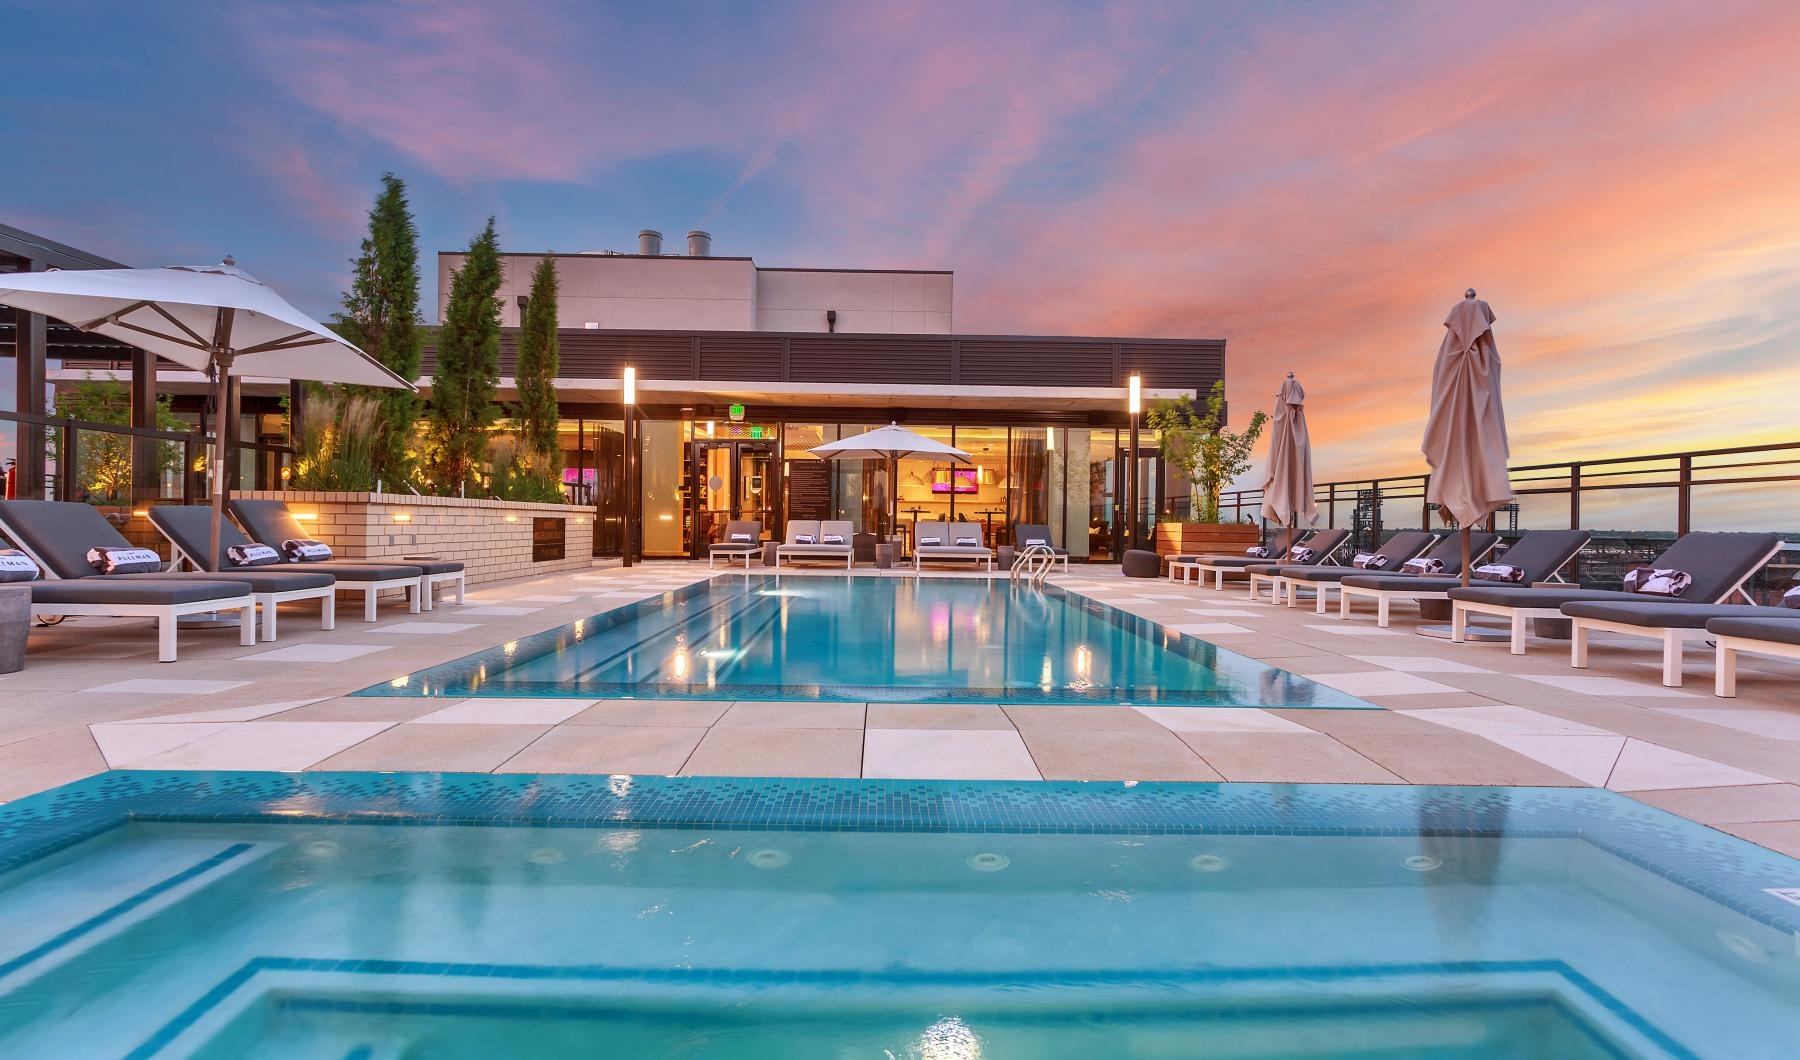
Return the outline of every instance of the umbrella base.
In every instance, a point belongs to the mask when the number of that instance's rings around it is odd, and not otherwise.
[[[1507,642],[1511,639],[1509,630],[1470,623],[1466,626],[1464,640],[1471,642]],[[1449,641],[1453,635],[1453,627],[1447,623],[1443,625],[1424,625],[1416,627],[1415,632],[1420,635]]]

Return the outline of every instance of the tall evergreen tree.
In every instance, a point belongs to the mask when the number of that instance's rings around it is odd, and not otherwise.
[[[499,411],[494,402],[497,389],[500,342],[501,303],[497,295],[503,278],[493,217],[489,218],[483,231],[471,241],[463,266],[454,275],[439,333],[427,431],[430,485],[442,494],[453,495],[465,484],[473,484]]]
[[[558,437],[559,408],[554,383],[559,367],[558,312],[558,276],[555,256],[547,253],[541,260],[534,273],[521,328],[515,376],[519,399],[516,417],[527,466],[550,477],[559,471],[560,447]]]
[[[419,374],[422,341],[419,300],[418,234],[406,195],[405,183],[391,172],[382,177],[382,187],[369,214],[369,229],[355,261],[351,288],[343,296],[343,310],[337,317],[337,331],[400,376],[413,381]],[[395,484],[412,471],[411,448],[421,404],[416,394],[404,390],[381,388],[352,388],[376,401],[377,411],[370,448],[375,476]]]

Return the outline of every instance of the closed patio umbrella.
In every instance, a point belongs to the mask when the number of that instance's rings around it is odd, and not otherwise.
[[[968,453],[901,427],[894,422],[886,426],[814,447],[808,452],[825,459],[884,459],[889,461],[890,469],[889,479],[892,509],[890,526],[897,528],[898,518],[897,460],[906,456],[926,456],[953,464],[966,464],[974,462]]]
[[[1304,410],[1304,391],[1291,371],[1280,387],[1273,416],[1268,469],[1263,488],[1262,511],[1265,517],[1292,530],[1303,517],[1309,524],[1317,518],[1309,436]],[[1290,532],[1288,539],[1290,552],[1295,536]]]
[[[291,305],[228,258],[220,265],[143,269],[75,270],[7,274],[0,282],[0,303],[62,320],[82,330],[103,334],[212,377],[215,407],[224,415],[228,375],[251,376],[413,389],[411,384]],[[217,556],[226,489],[227,432],[219,421],[214,430],[211,555]]]
[[[1451,515],[1463,531],[1462,582],[1469,584],[1469,534],[1471,525],[1514,499],[1507,464],[1510,453],[1505,424],[1500,381],[1501,367],[1491,327],[1496,318],[1490,307],[1469,288],[1461,301],[1451,308],[1444,322],[1446,330],[1434,368],[1431,404],[1422,450],[1431,471],[1426,497]]]

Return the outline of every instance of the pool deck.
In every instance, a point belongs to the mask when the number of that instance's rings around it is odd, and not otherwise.
[[[342,770],[960,779],[1145,780],[1605,787],[1787,854],[1800,857],[1800,665],[1741,655],[1738,699],[1713,697],[1710,650],[1692,647],[1684,689],[1663,688],[1654,642],[1596,635],[1589,670],[1568,667],[1566,642],[1533,640],[1527,656],[1510,656],[1503,644],[1458,645],[1413,634],[1410,606],[1397,607],[1394,627],[1380,631],[1366,609],[1348,621],[1248,601],[1244,591],[1121,578],[1115,566],[1076,567],[1054,583],[1368,700],[1380,711],[608,700],[475,700],[348,697],[355,690],[709,576],[704,563],[656,562],[481,586],[463,607],[448,603],[417,617],[392,603],[373,627],[344,606],[335,632],[317,630],[316,610],[299,604],[282,614],[280,642],[242,648],[233,631],[183,631],[180,663],[158,665],[148,622],[81,618],[32,632],[26,670],[0,677],[0,802],[113,768],[192,770]],[[843,577],[843,570],[818,569],[800,576]]]

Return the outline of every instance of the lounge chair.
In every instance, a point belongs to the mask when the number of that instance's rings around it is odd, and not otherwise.
[[[1453,534],[1435,552],[1452,545],[1452,555],[1446,558],[1446,572],[1438,575],[1370,574],[1363,573],[1344,578],[1339,585],[1339,619],[1349,619],[1353,598],[1367,598],[1376,601],[1378,626],[1386,628],[1390,621],[1390,605],[1397,600],[1448,600],[1447,591],[1462,586],[1460,533]],[[1585,530],[1535,530],[1526,532],[1502,557],[1503,562],[1524,571],[1523,584],[1558,579],[1561,571],[1588,543],[1590,536]],[[1478,564],[1486,553],[1476,548],[1476,535],[1471,534],[1471,561]],[[1477,580],[1474,584],[1501,584]]]
[[[733,520],[726,523],[723,541],[710,543],[708,550],[709,568],[713,567],[718,558],[723,557],[729,562],[742,557],[746,570],[750,568],[753,557],[759,557],[762,549],[760,521],[751,520]]]
[[[1175,581],[1204,580],[1204,575],[1210,573],[1214,576],[1214,589],[1222,590],[1225,574],[1230,573],[1241,573],[1245,567],[1283,562],[1290,545],[1304,544],[1313,532],[1303,528],[1283,528],[1270,538],[1266,548],[1267,556],[1222,553],[1177,555],[1168,558],[1168,577]]]
[[[1800,612],[1786,611],[1786,617],[1767,615],[1753,617],[1749,615],[1710,619],[1706,624],[1706,631],[1716,638],[1715,661],[1715,695],[1729,698],[1736,697],[1737,653],[1741,651],[1800,660]]]
[[[212,512],[207,506],[154,505],[147,511],[150,523],[170,544],[177,564],[185,562],[200,572],[235,577],[241,574],[251,580],[262,616],[262,641],[276,641],[278,604],[315,598],[320,604],[320,629],[335,629],[336,576],[328,570],[312,570],[287,564],[246,566],[231,563],[229,548],[252,543],[229,519],[220,527],[220,557],[210,564],[200,560],[210,543]]]
[[[1339,553],[1349,538],[1349,531],[1341,529],[1327,529],[1314,532],[1289,550],[1290,559],[1264,559],[1252,557],[1229,556],[1209,557],[1202,571],[1211,569],[1215,576],[1215,590],[1224,589],[1224,574],[1266,574],[1281,566],[1303,566],[1328,564]],[[1303,547],[1311,553],[1307,558],[1298,561],[1290,556],[1293,549]]]
[[[1050,550],[1051,555],[1060,563],[1064,572],[1068,571],[1070,554],[1067,549],[1057,547],[1052,544],[1051,530],[1049,524],[1027,524],[1019,523],[1014,526],[1013,548],[1015,557],[1034,543],[1041,543]]]
[[[787,538],[776,550],[775,565],[780,568],[783,560],[811,560],[844,561],[847,570],[854,568],[854,527],[850,520],[790,520],[787,525]]]
[[[438,581],[456,584],[458,604],[464,603],[465,583],[463,564],[452,561],[409,559],[402,561],[335,558],[307,565],[329,571],[337,578],[342,591],[360,590],[364,597],[364,622],[377,621],[377,596],[382,590],[403,589],[408,595],[410,613],[432,610],[433,588]],[[229,511],[250,538],[279,549],[284,540],[308,539],[312,536],[290,512],[284,502],[275,500],[232,499],[227,502]]]
[[[191,614],[239,611],[241,645],[256,645],[256,589],[272,586],[267,580],[215,577],[167,572],[101,575],[86,560],[89,548],[128,548],[133,546],[94,508],[76,502],[0,501],[0,529],[53,580],[30,582],[33,614],[52,616],[147,617],[157,620],[159,662],[176,662],[178,619]]]
[[[924,561],[973,561],[979,566],[984,564],[990,573],[994,568],[994,552],[981,543],[982,535],[981,523],[935,521],[916,523],[913,553],[915,571],[921,570]],[[939,544],[926,544],[934,538]]]
[[[1564,605],[1593,602],[1655,607],[1719,604],[1741,591],[1742,585],[1779,551],[1781,540],[1775,534],[1696,532],[1683,536],[1649,563],[1654,568],[1683,570],[1694,579],[1681,598],[1660,597],[1620,590],[1585,589],[1578,586],[1530,587],[1523,585],[1473,585],[1449,590],[1447,594],[1453,603],[1452,639],[1460,642],[1470,614],[1490,614],[1510,619],[1512,654],[1525,654],[1525,621],[1536,618],[1565,619]],[[1619,622],[1604,626],[1597,618],[1589,626],[1667,639],[1658,627]],[[1577,628],[1571,650],[1577,666],[1585,666],[1585,632]],[[1679,683],[1679,660],[1673,678]],[[1665,681],[1670,676],[1665,662]]]
[[[1287,587],[1287,606],[1294,606],[1300,595],[1300,587],[1312,587],[1312,610],[1318,614],[1325,614],[1325,602],[1339,582],[1364,569],[1360,567],[1320,567],[1277,567],[1263,578],[1280,578]],[[1438,534],[1427,531],[1399,531],[1374,552],[1384,560],[1379,570],[1399,570],[1401,564],[1416,558],[1438,540]],[[1282,590],[1276,586],[1276,596],[1282,596]],[[1463,550],[1459,542],[1455,549]]]

